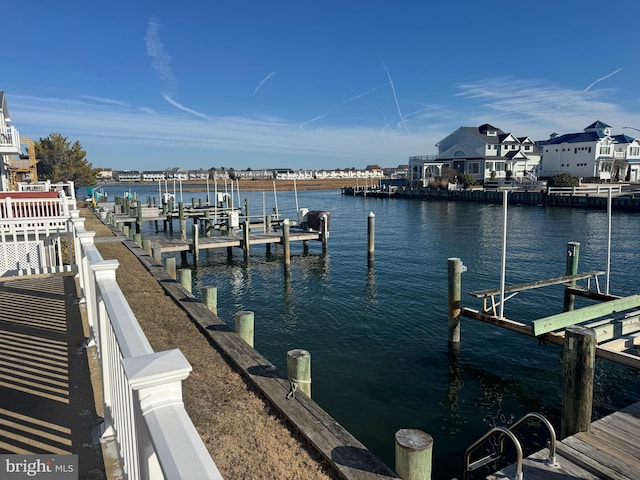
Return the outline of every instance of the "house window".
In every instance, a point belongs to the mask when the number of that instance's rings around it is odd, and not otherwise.
[[[455,152],[453,156],[456,157],[465,157],[466,155],[464,151],[460,150],[459,150]]]
[[[473,174],[478,174],[480,171],[480,166],[479,162],[472,162],[468,164],[468,173]]]
[[[640,147],[638,146],[632,146],[634,147],[630,147],[630,155],[632,156],[636,156],[640,155]]]
[[[529,151],[531,148],[531,146],[530,145],[526,145],[524,148],[525,151]]]
[[[591,153],[592,151],[592,147],[588,147],[588,153]]]

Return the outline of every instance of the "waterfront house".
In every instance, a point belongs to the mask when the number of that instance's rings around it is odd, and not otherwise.
[[[141,178],[140,172],[136,170],[129,171],[130,170],[118,171],[113,173],[117,181],[122,182],[140,182]]]
[[[619,180],[636,181],[640,180],[640,140],[622,134],[613,136],[610,126],[600,121],[596,121],[588,126],[581,132],[560,135],[552,134],[548,140],[539,142],[543,154],[539,170],[539,177],[549,178],[562,173],[591,180],[602,181]]]
[[[10,166],[12,159],[21,154],[21,144],[19,132],[15,127],[11,125],[11,121],[4,92],[0,91],[0,191],[5,191],[9,190],[10,183],[9,174]]]
[[[478,127],[461,127],[437,143],[438,151],[431,173],[441,175],[447,170],[456,174],[468,174],[472,176],[480,183],[484,183],[488,181],[515,181],[519,183],[536,180],[537,169],[541,155],[534,141],[527,136],[519,137],[511,133],[506,133],[500,129],[490,124],[484,124]]]

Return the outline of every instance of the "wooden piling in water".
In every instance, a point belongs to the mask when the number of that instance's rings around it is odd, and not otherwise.
[[[460,326],[461,298],[461,283],[462,263],[459,258],[449,258],[448,261],[448,340],[449,344],[459,344],[461,339]]]
[[[371,211],[368,216],[368,250],[367,248],[368,256],[368,262],[369,264],[373,263],[374,259],[375,241],[375,214]]]
[[[250,311],[240,311],[235,313],[234,318],[235,330],[240,336],[249,346],[254,347],[254,312]]]
[[[243,227],[243,244],[244,260],[248,262],[250,255],[250,229],[248,217],[243,224],[242,229]]]
[[[432,464],[433,438],[428,434],[420,430],[414,429],[401,429],[396,432],[395,437],[395,470],[399,477],[404,480],[430,480],[432,473]]]
[[[322,214],[320,218],[321,226],[322,240],[322,253],[325,254],[327,253],[328,240],[329,232],[328,218],[326,214]]]
[[[566,271],[566,275],[574,275],[578,273],[578,265],[579,257],[580,243],[576,242],[569,242],[567,246]],[[574,309],[575,295],[569,293],[565,291],[564,298],[563,311],[571,311]],[[576,285],[576,280],[571,281],[571,285]]]
[[[311,397],[311,359],[310,354],[308,351],[300,349],[295,349],[287,352],[287,376],[292,385],[292,389],[300,390],[308,396]]]
[[[136,223],[135,225],[136,229],[136,233],[141,234],[142,230],[142,206],[141,202],[137,202],[136,207]]]
[[[144,252],[149,255],[152,255],[152,251],[151,240],[145,239],[142,242],[142,247]]]
[[[137,245],[141,247],[142,245],[142,235],[139,233],[135,233],[134,236],[134,241]]]
[[[291,261],[290,256],[290,224],[289,219],[284,219],[283,224],[283,238],[282,238],[284,253],[284,265],[287,270],[290,266]]]
[[[588,431],[591,423],[594,379],[595,373],[595,352],[597,344],[596,334],[593,329],[581,326],[576,325],[565,328],[565,334],[562,363],[563,375],[563,388],[561,418],[561,438],[565,438],[579,432]]]
[[[217,310],[217,287],[204,287],[201,291],[203,302],[208,309],[217,316],[218,311]]]
[[[194,266],[197,265],[198,261],[199,249],[199,227],[196,223],[192,226],[193,248],[193,260]]]
[[[186,240],[186,223],[184,211],[184,206],[183,202],[179,202],[179,219],[180,237],[182,241]]]

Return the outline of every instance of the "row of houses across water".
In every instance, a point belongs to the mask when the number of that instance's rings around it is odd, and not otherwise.
[[[399,167],[390,172],[375,165],[371,165],[363,169],[336,169],[332,170],[298,169],[255,169],[239,170],[231,169],[189,170],[178,168],[174,168],[162,171],[144,171],[134,170],[116,171],[109,169],[100,169],[98,173],[99,180],[106,182],[112,181],[123,182],[155,182],[167,180],[194,181],[214,180],[218,181],[235,180],[260,180],[264,179],[287,180],[341,179],[346,178],[377,179],[382,178],[390,174],[397,175],[402,174],[406,176],[406,168]]]
[[[467,174],[480,183],[486,183],[490,181],[526,183],[548,178],[564,173],[591,181],[640,181],[640,140],[624,134],[613,134],[611,127],[599,120],[584,128],[582,132],[569,133],[561,135],[554,133],[546,140],[539,141],[505,132],[489,123],[476,127],[461,127],[437,143],[438,154],[409,157],[409,182],[413,187],[427,186],[439,178]]]

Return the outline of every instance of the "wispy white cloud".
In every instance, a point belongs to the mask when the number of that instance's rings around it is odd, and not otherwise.
[[[548,134],[554,131],[561,132],[581,131],[585,126],[597,119],[613,124],[618,121],[620,125],[632,117],[619,105],[610,100],[612,91],[607,89],[594,89],[589,91],[589,95],[583,95],[584,91],[567,88],[542,80],[517,79],[508,77],[498,77],[462,83],[457,86],[457,96],[466,100],[464,109],[459,109],[459,119],[466,121],[466,125],[474,125],[489,122],[503,129],[509,129],[515,133],[540,139],[547,138]]]
[[[263,85],[277,73],[275,72],[270,72],[266,77],[261,80],[254,90],[252,95],[254,96]]]
[[[169,103],[179,109],[186,112],[194,115],[200,118],[207,120],[211,120],[211,117],[207,115],[187,107],[179,103],[172,98],[168,94],[163,94],[162,97]]]
[[[592,121],[601,120],[614,126],[614,132],[623,125],[637,124],[637,116],[613,101],[612,91],[595,85],[583,96],[583,89],[570,89],[546,81],[500,77],[459,83],[450,97],[442,97],[439,103],[417,104],[417,109],[401,118],[412,128],[410,133],[388,121],[388,115],[380,110],[380,121],[370,118],[365,122],[346,124],[344,119],[336,114],[320,115],[304,122],[266,112],[254,115],[209,115],[186,107],[166,93],[163,99],[188,116],[177,112],[161,112],[146,105],[128,105],[124,102],[97,102],[92,98],[53,98],[13,95],[10,99],[13,122],[22,133],[36,138],[57,131],[79,140],[88,151],[91,162],[114,168],[130,168],[133,161],[139,169],[156,168],[159,161],[174,166],[177,150],[185,167],[195,168],[239,162],[241,168],[267,167],[286,162],[301,168],[327,168],[378,163],[384,165],[405,163],[408,156],[435,153],[435,144],[460,126],[475,126],[488,122],[519,136],[527,135],[536,140],[545,139],[552,132],[566,133],[581,130]],[[570,97],[578,97],[569,107],[556,110],[557,106]],[[304,127],[324,118],[328,119],[310,129]],[[142,152],[132,158],[132,152]]]

